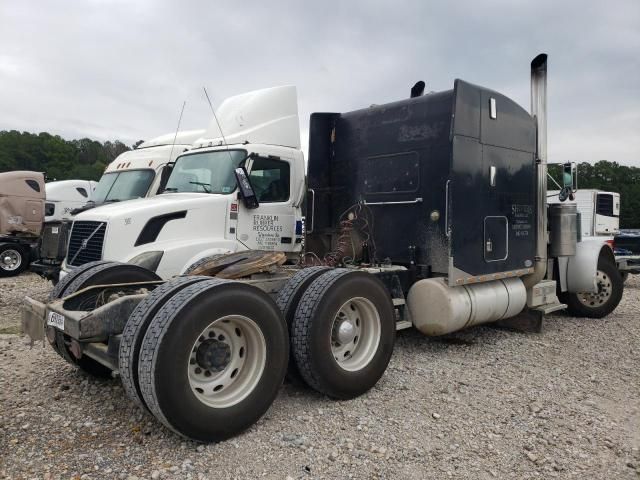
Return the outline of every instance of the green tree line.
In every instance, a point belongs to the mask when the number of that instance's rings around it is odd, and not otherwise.
[[[577,175],[578,189],[595,189],[620,193],[620,228],[635,229],[640,228],[640,167],[627,166],[604,160],[591,164],[584,162],[577,165]],[[549,169],[550,174],[556,181],[561,182],[560,165],[551,165]],[[550,180],[549,189],[558,188]]]
[[[0,131],[0,172],[19,170],[43,171],[49,180],[81,179],[92,180],[98,180],[109,163],[122,153],[131,148],[118,140],[101,143],[87,138],[76,140],[66,140],[58,136],[43,132],[38,134],[14,131]]]
[[[44,132],[38,134],[13,131],[0,131],[0,172],[16,170],[44,171],[50,180],[79,179],[98,180],[109,163],[122,153],[131,148],[118,140],[101,143],[87,138],[76,140],[68,140]],[[640,228],[640,168],[621,165],[615,162],[603,160],[593,164],[583,162],[578,165],[578,188],[583,189],[597,189],[621,193],[621,203],[620,224],[621,228]],[[549,170],[552,177],[560,181],[560,165],[551,165]],[[548,188],[556,188],[551,181]],[[142,142],[137,142],[134,147]]]

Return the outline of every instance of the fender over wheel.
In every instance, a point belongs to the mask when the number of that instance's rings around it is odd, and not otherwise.
[[[622,276],[614,263],[606,258],[601,256],[598,262],[596,278],[598,291],[594,293],[589,292],[577,293],[564,292],[560,294],[560,300],[567,304],[569,313],[577,317],[598,318],[602,318],[615,310],[622,298],[624,288]]]
[[[50,296],[57,295],[52,298],[62,298],[90,286],[103,284],[133,282],[155,281],[161,279],[155,273],[138,266],[119,262],[93,262],[93,264],[88,264],[64,277],[53,290]],[[66,361],[93,376],[109,378],[111,374],[111,370],[93,359],[85,355],[78,358],[71,352],[70,345],[71,339],[63,332],[52,327],[47,327],[47,337],[57,353],[63,357]]]

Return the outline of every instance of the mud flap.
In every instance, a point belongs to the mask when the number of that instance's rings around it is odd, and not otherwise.
[[[36,341],[44,341],[45,335],[45,322],[46,308],[43,304],[26,296],[22,310],[21,327],[21,331],[23,335],[28,335],[31,340],[31,346]]]

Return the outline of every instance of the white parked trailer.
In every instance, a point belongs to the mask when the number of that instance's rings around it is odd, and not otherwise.
[[[574,194],[574,200],[566,200],[565,204],[576,204],[579,213],[581,218],[581,232],[584,237],[602,236],[607,236],[612,237],[619,232],[620,198],[620,194],[616,192],[612,192],[592,189],[577,190]],[[548,204],[554,204],[561,203],[558,196],[559,190],[548,190]]]

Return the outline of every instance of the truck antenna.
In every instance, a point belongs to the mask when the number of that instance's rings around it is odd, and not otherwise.
[[[220,123],[214,109],[206,88],[203,85],[203,89],[214,118],[218,127],[224,144],[229,158],[229,162],[233,163],[233,158],[229,149],[229,147]]]
[[[224,144],[228,151],[228,145],[223,131],[221,127],[221,125],[216,114],[206,88],[203,85],[203,89],[206,97],[214,118],[218,127]]]
[[[180,127],[183,114],[186,104],[186,99],[183,103],[183,104],[179,118],[178,124],[176,130],[171,148],[169,159],[170,162],[172,157],[172,156],[177,137]]]

